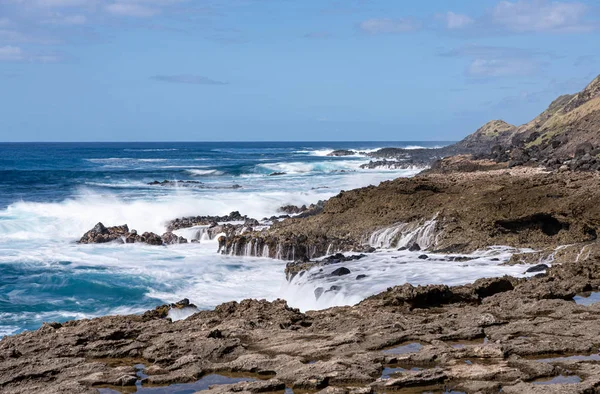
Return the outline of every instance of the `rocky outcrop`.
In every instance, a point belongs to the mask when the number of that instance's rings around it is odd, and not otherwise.
[[[322,259],[314,261],[308,259],[298,260],[286,264],[285,272],[286,278],[288,281],[292,280],[295,276],[304,271],[307,271],[312,268],[352,261],[359,260],[367,256],[365,254],[351,255],[347,256],[341,253],[337,253]],[[366,250],[367,252],[371,252],[373,250]]]
[[[334,157],[339,157],[350,156],[355,155],[355,152],[351,150],[339,149],[341,150],[335,150],[327,155],[327,156]]]
[[[290,215],[298,215],[295,217],[306,217],[318,214],[318,213],[322,212],[323,208],[325,202],[320,200],[317,203],[311,204],[308,206],[304,205],[300,206],[290,205],[286,205],[279,208],[278,211]]]
[[[176,235],[169,231],[163,234],[162,237],[157,234],[150,232],[145,232],[139,236],[136,230],[129,230],[127,225],[109,227],[105,227],[102,223],[98,223],[95,227],[84,234],[78,242],[82,244],[94,244],[111,242],[124,243],[144,243],[159,246],[164,244],[169,245],[189,242],[185,238]]]
[[[573,295],[583,291],[596,290],[600,284],[600,264],[596,261],[587,259],[551,267],[546,275],[529,279],[500,278],[480,280],[465,286],[399,286],[369,298],[355,306],[302,313],[280,300],[272,302],[252,300],[225,303],[209,311],[200,311],[183,320],[175,321],[165,318],[173,307],[190,307],[189,301],[162,306],[141,316],[113,316],[60,323],[49,323],[38,329],[0,340],[0,390],[4,393],[96,393],[98,387],[112,387],[117,390],[135,390],[135,384],[147,387],[192,383],[212,374],[244,376],[256,381],[212,386],[211,393],[280,391],[284,387],[328,393],[368,393],[393,390],[530,393],[547,392],[591,393],[600,385],[600,366],[595,362],[600,341],[600,304],[585,306],[572,301]],[[551,385],[537,385],[561,376],[573,378]]]
[[[457,173],[430,173],[408,179],[403,178],[364,188],[341,193],[326,202],[321,213],[307,217],[293,217],[274,224],[261,232],[248,232],[227,239],[226,253],[240,255],[252,255],[281,258],[292,261],[312,260],[340,251],[364,252],[370,247],[409,247],[415,243],[424,249],[448,253],[470,252],[493,245],[503,245],[541,249],[559,245],[595,241],[600,223],[600,207],[593,202],[600,198],[600,191],[596,186],[600,180],[600,175],[593,173],[548,173],[525,168]]]
[[[130,233],[127,225],[115,226],[106,228],[100,221],[90,230],[83,235],[78,242],[82,244],[101,243],[105,243],[120,240],[125,237]]]
[[[377,160],[363,166],[368,169],[388,166],[403,169],[402,164],[395,164],[389,160],[407,163],[416,166],[429,166],[439,160],[458,155],[472,155],[475,160],[491,160],[497,163],[506,163],[509,167],[522,166],[542,166],[552,169],[579,171],[600,171],[600,93],[600,75],[581,92],[571,95],[560,96],[541,114],[528,123],[520,126],[511,125],[501,120],[492,120],[459,142],[445,147],[433,149],[419,149],[385,148],[366,154]],[[470,165],[461,169],[475,171],[486,170],[490,165],[482,166]],[[441,163],[433,166],[447,166],[448,163]]]
[[[158,319],[164,319],[168,317],[169,311],[173,309],[180,310],[188,308],[197,309],[197,306],[191,303],[190,303],[189,299],[186,298],[182,300],[175,303],[170,304],[166,304],[159,306],[152,310],[146,312],[141,316],[142,320],[148,321]]]
[[[167,245],[177,244],[188,243],[188,240],[185,238],[177,235],[171,232],[165,232],[161,237],[163,243]]]
[[[359,165],[361,169],[405,169],[414,167],[424,164],[422,163],[416,163],[411,159],[405,159],[401,161],[397,160],[391,160],[383,159],[374,161],[372,160],[367,163]]]
[[[178,218],[171,221],[167,224],[167,231],[172,231],[183,228],[187,228],[197,226],[202,226],[211,225],[215,223],[224,222],[246,221],[250,219],[247,215],[242,215],[237,211],[233,211],[229,215],[221,216],[197,216]]]

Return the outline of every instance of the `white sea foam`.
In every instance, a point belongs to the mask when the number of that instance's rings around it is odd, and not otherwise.
[[[193,176],[214,176],[223,175],[223,172],[218,170],[212,169],[190,169],[186,171]]]
[[[198,312],[198,308],[187,307],[189,308],[175,309],[170,309],[168,313],[168,317],[173,321],[183,320],[189,317]]]
[[[284,172],[288,174],[303,174],[315,172],[323,173],[327,173],[339,171],[356,171],[360,169],[361,161],[355,160],[329,160],[331,161],[311,162],[288,162],[266,163],[260,164],[256,167],[267,171],[280,172]]]
[[[409,283],[415,285],[437,284],[458,285],[466,284],[481,278],[508,275],[519,277],[526,276],[524,273],[531,265],[500,265],[507,260],[515,250],[505,247],[494,247],[468,256],[474,260],[459,262],[450,262],[447,256],[428,253],[428,260],[423,260],[418,257],[422,252],[383,250],[356,261],[314,268],[302,276],[296,276],[290,283],[286,283],[280,293],[290,304],[303,310],[320,309],[336,306],[353,305],[367,297],[384,291],[389,287]],[[330,276],[332,271],[343,266],[350,270],[351,274],[343,276]],[[318,288],[324,289],[322,295],[317,299],[314,292]],[[333,286],[337,286],[340,290],[326,292]],[[361,279],[356,279],[358,275],[367,275]]]

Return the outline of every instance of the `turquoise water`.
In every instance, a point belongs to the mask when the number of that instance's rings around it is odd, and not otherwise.
[[[333,149],[371,150],[387,146],[405,147],[417,145],[431,147],[444,144],[412,142],[258,143],[86,143],[0,144],[0,336],[37,328],[45,321],[61,321],[119,313],[138,313],[165,302],[174,302],[186,296],[203,309],[223,302],[251,297],[273,299],[284,294],[283,268],[286,262],[266,259],[221,256],[216,254],[216,244],[211,242],[163,247],[140,245],[78,245],[74,241],[101,220],[106,226],[125,224],[139,231],[164,232],[166,221],[186,215],[224,215],[235,210],[258,219],[276,214],[279,206],[287,204],[308,204],[331,197],[340,191],[373,184],[400,176],[411,176],[416,170],[362,170],[358,167],[370,159],[361,155],[338,158],[325,156]],[[198,187],[164,187],[147,184],[156,180],[186,180],[202,182]],[[269,176],[272,172],[284,172],[285,176]]]

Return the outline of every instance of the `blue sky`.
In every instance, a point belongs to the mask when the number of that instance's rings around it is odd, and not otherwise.
[[[349,0],[0,0],[0,141],[148,141],[307,140],[459,140],[489,120],[500,119],[519,125],[539,114],[557,95],[579,91],[600,72],[600,4],[594,1],[496,0],[451,1]]]

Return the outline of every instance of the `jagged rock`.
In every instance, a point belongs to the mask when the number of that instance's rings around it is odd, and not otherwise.
[[[167,224],[167,231],[173,231],[179,229],[192,227],[197,226],[213,226],[220,222],[232,222],[239,221],[244,222],[251,219],[245,215],[241,215],[238,211],[232,211],[229,215],[221,216],[196,216],[180,218],[175,219],[171,221]]]
[[[177,244],[188,243],[188,240],[185,238],[177,235],[171,232],[165,232],[161,237],[163,243],[169,245]]]
[[[339,268],[338,268],[331,273],[331,276],[342,276],[347,275],[351,273],[351,271],[345,267],[341,267]]]
[[[100,222],[94,226],[94,228],[85,233],[78,242],[83,244],[104,243],[119,240],[126,236],[129,230],[127,225],[116,226],[110,227],[106,227]]]
[[[531,267],[524,272],[528,273],[543,272],[549,268],[549,266],[545,264],[539,264],[532,267]]]
[[[327,156],[334,157],[351,156],[355,154],[355,152],[350,150],[347,150],[342,149],[338,150],[335,150],[327,155]]]
[[[420,251],[421,249],[421,247],[416,243],[412,243],[408,248],[408,250],[412,252],[416,251]]]
[[[173,309],[197,308],[194,304],[190,303],[189,299],[186,298],[182,300],[172,304],[166,304],[159,306],[152,310],[146,312],[142,315],[142,319],[147,320],[159,319],[163,319],[167,317],[170,310]]]

